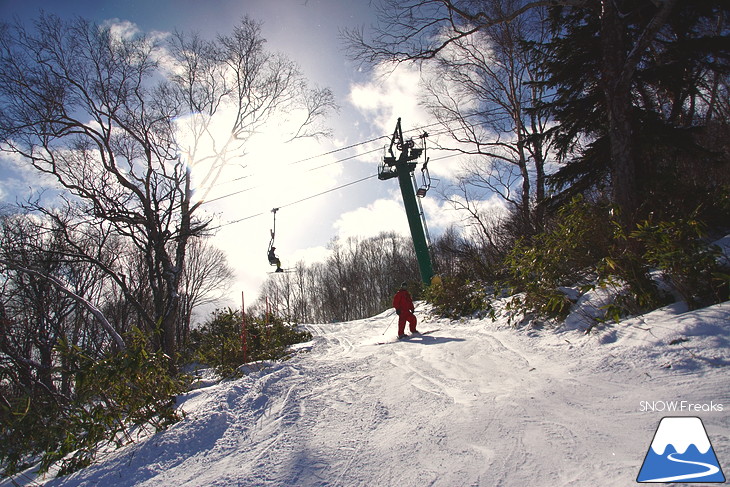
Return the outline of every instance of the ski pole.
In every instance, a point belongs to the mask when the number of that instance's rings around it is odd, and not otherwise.
[[[395,321],[395,317],[398,315],[394,315],[394,318],[391,320],[382,334],[383,335],[384,335],[393,323]]]

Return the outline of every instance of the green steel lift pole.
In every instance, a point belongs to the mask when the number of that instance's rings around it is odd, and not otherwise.
[[[399,183],[411,233],[415,251],[417,257],[421,278],[425,285],[429,285],[434,274],[432,264],[424,230],[422,224],[411,177],[409,169],[404,156],[409,151],[405,150],[402,153],[396,166],[397,170]]]
[[[400,140],[401,152],[395,166],[405,209],[419,266],[420,275],[424,284],[429,285],[434,275],[430,254],[414,190],[411,174],[415,167],[415,163],[410,162],[420,156],[421,151],[411,154],[412,145],[407,144],[402,137],[401,121],[399,117],[394,137]],[[392,152],[392,141],[391,143],[391,154]]]

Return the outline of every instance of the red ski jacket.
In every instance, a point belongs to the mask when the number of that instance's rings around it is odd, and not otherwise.
[[[401,311],[405,310],[412,311],[414,310],[414,305],[411,297],[407,290],[402,289],[397,292],[394,297],[393,302],[393,306],[396,310]]]

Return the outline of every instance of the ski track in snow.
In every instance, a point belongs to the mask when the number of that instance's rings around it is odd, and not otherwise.
[[[633,485],[656,426],[665,413],[640,411],[640,401],[682,400],[720,403],[730,409],[730,384],[728,380],[730,302],[687,316],[668,309],[585,336],[576,331],[518,330],[487,320],[451,322],[419,316],[420,331],[439,330],[424,336],[381,346],[376,345],[387,326],[386,338],[395,335],[392,310],[370,319],[345,323],[308,325],[316,340],[311,350],[237,380],[192,391],[180,400],[188,417],[167,431],[101,457],[96,465],[66,478],[46,481],[49,486],[158,486],[190,487],[213,486],[544,486]],[[730,421],[726,412],[703,414],[721,464],[728,464]],[[680,346],[665,345],[677,332],[693,338]],[[667,361],[677,365],[672,368],[662,367]]]

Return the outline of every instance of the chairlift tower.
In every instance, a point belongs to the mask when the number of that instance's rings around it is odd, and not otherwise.
[[[417,148],[413,140],[404,141],[401,125],[401,119],[398,118],[395,130],[389,147],[383,159],[383,163],[379,166],[378,177],[381,181],[397,177],[398,179],[404,205],[419,266],[420,275],[424,284],[429,285],[434,275],[430,254],[412,179],[412,175],[417,165],[416,160],[424,153],[424,148]],[[393,151],[394,146],[400,153],[397,159]]]

